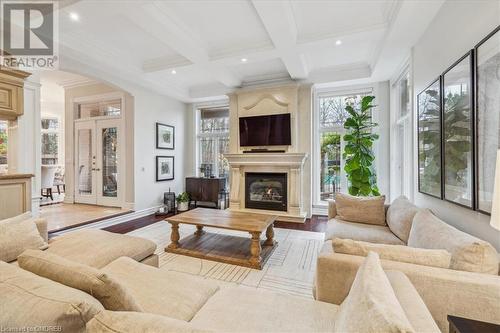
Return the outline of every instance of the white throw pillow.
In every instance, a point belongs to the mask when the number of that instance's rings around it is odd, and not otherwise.
[[[332,245],[335,253],[340,253],[361,256],[367,256],[370,251],[373,251],[379,254],[380,259],[383,259],[420,265],[444,268],[450,268],[451,254],[445,250],[437,249],[428,249],[414,248],[402,245],[379,244],[348,239],[333,238]]]
[[[422,209],[415,215],[409,237],[408,242],[408,246],[419,248],[434,249],[445,249],[452,254],[450,269],[498,275],[498,254],[491,244],[459,230],[441,220],[430,212],[428,209]]]
[[[404,196],[400,196],[392,202],[387,211],[387,215],[386,217],[387,223],[391,231],[399,238],[407,244],[410,232],[414,216],[419,210],[419,208],[413,204]]]
[[[344,333],[375,332],[415,332],[404,312],[385,273],[382,269],[378,255],[374,252],[370,252],[367,257],[359,268],[348,295],[341,305],[336,317],[334,332]]]
[[[335,197],[336,208],[337,214],[336,218],[344,221],[380,225],[386,225],[385,218],[385,196],[365,197],[357,197],[341,193],[337,193]]]
[[[40,235],[37,227],[35,223],[36,219],[31,217],[31,213],[29,212],[21,215],[0,221],[0,260],[7,262],[15,261],[22,252],[28,249],[36,249],[43,250],[47,249],[48,245]]]

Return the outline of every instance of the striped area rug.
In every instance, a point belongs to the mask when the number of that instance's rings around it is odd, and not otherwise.
[[[160,259],[160,269],[177,271],[195,275],[208,279],[217,280],[218,284],[242,285],[250,287],[260,288],[307,298],[312,298],[312,288],[317,256],[324,239],[323,233],[275,228],[275,238],[278,242],[278,246],[270,257],[262,270],[257,270],[244,267],[164,252],[164,248],[170,243],[170,225],[163,221],[131,232],[128,234],[149,239],[157,243],[157,253]],[[242,236],[247,237],[247,233],[209,228],[205,229],[210,232]],[[195,226],[181,225],[179,229],[182,238],[195,232]]]

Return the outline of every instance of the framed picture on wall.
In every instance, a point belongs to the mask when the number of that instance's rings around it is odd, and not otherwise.
[[[473,151],[474,147],[473,126],[473,51],[470,51],[443,73],[442,78],[443,106],[442,114],[443,120],[443,167],[444,199],[464,207],[473,208],[474,202],[474,174]]]
[[[418,188],[419,192],[442,199],[442,186],[441,135],[441,80],[438,78],[417,96],[418,128]]]
[[[162,181],[173,180],[174,178],[174,156],[156,156],[156,181]]]
[[[500,147],[500,25],[475,47],[476,89],[476,187],[476,209],[484,213],[490,214],[491,212],[496,160],[496,152]]]
[[[160,123],[156,123],[156,148],[159,149],[168,149],[173,150],[175,147],[175,127],[173,126],[168,125]]]

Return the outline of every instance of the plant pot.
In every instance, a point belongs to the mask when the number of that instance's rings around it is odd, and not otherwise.
[[[188,206],[188,202],[178,202],[178,211],[187,211],[189,207]]]

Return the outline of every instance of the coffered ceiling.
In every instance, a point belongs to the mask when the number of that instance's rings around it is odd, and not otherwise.
[[[379,80],[390,78],[408,55],[410,49],[433,18],[443,1],[383,0],[310,0],[306,1],[234,0],[133,1],[129,0],[70,0],[59,10],[61,69],[75,70],[75,64],[84,64],[103,76],[110,75],[154,90],[186,102],[227,93],[239,87],[279,81],[298,80],[314,83],[321,83],[356,79]]]

